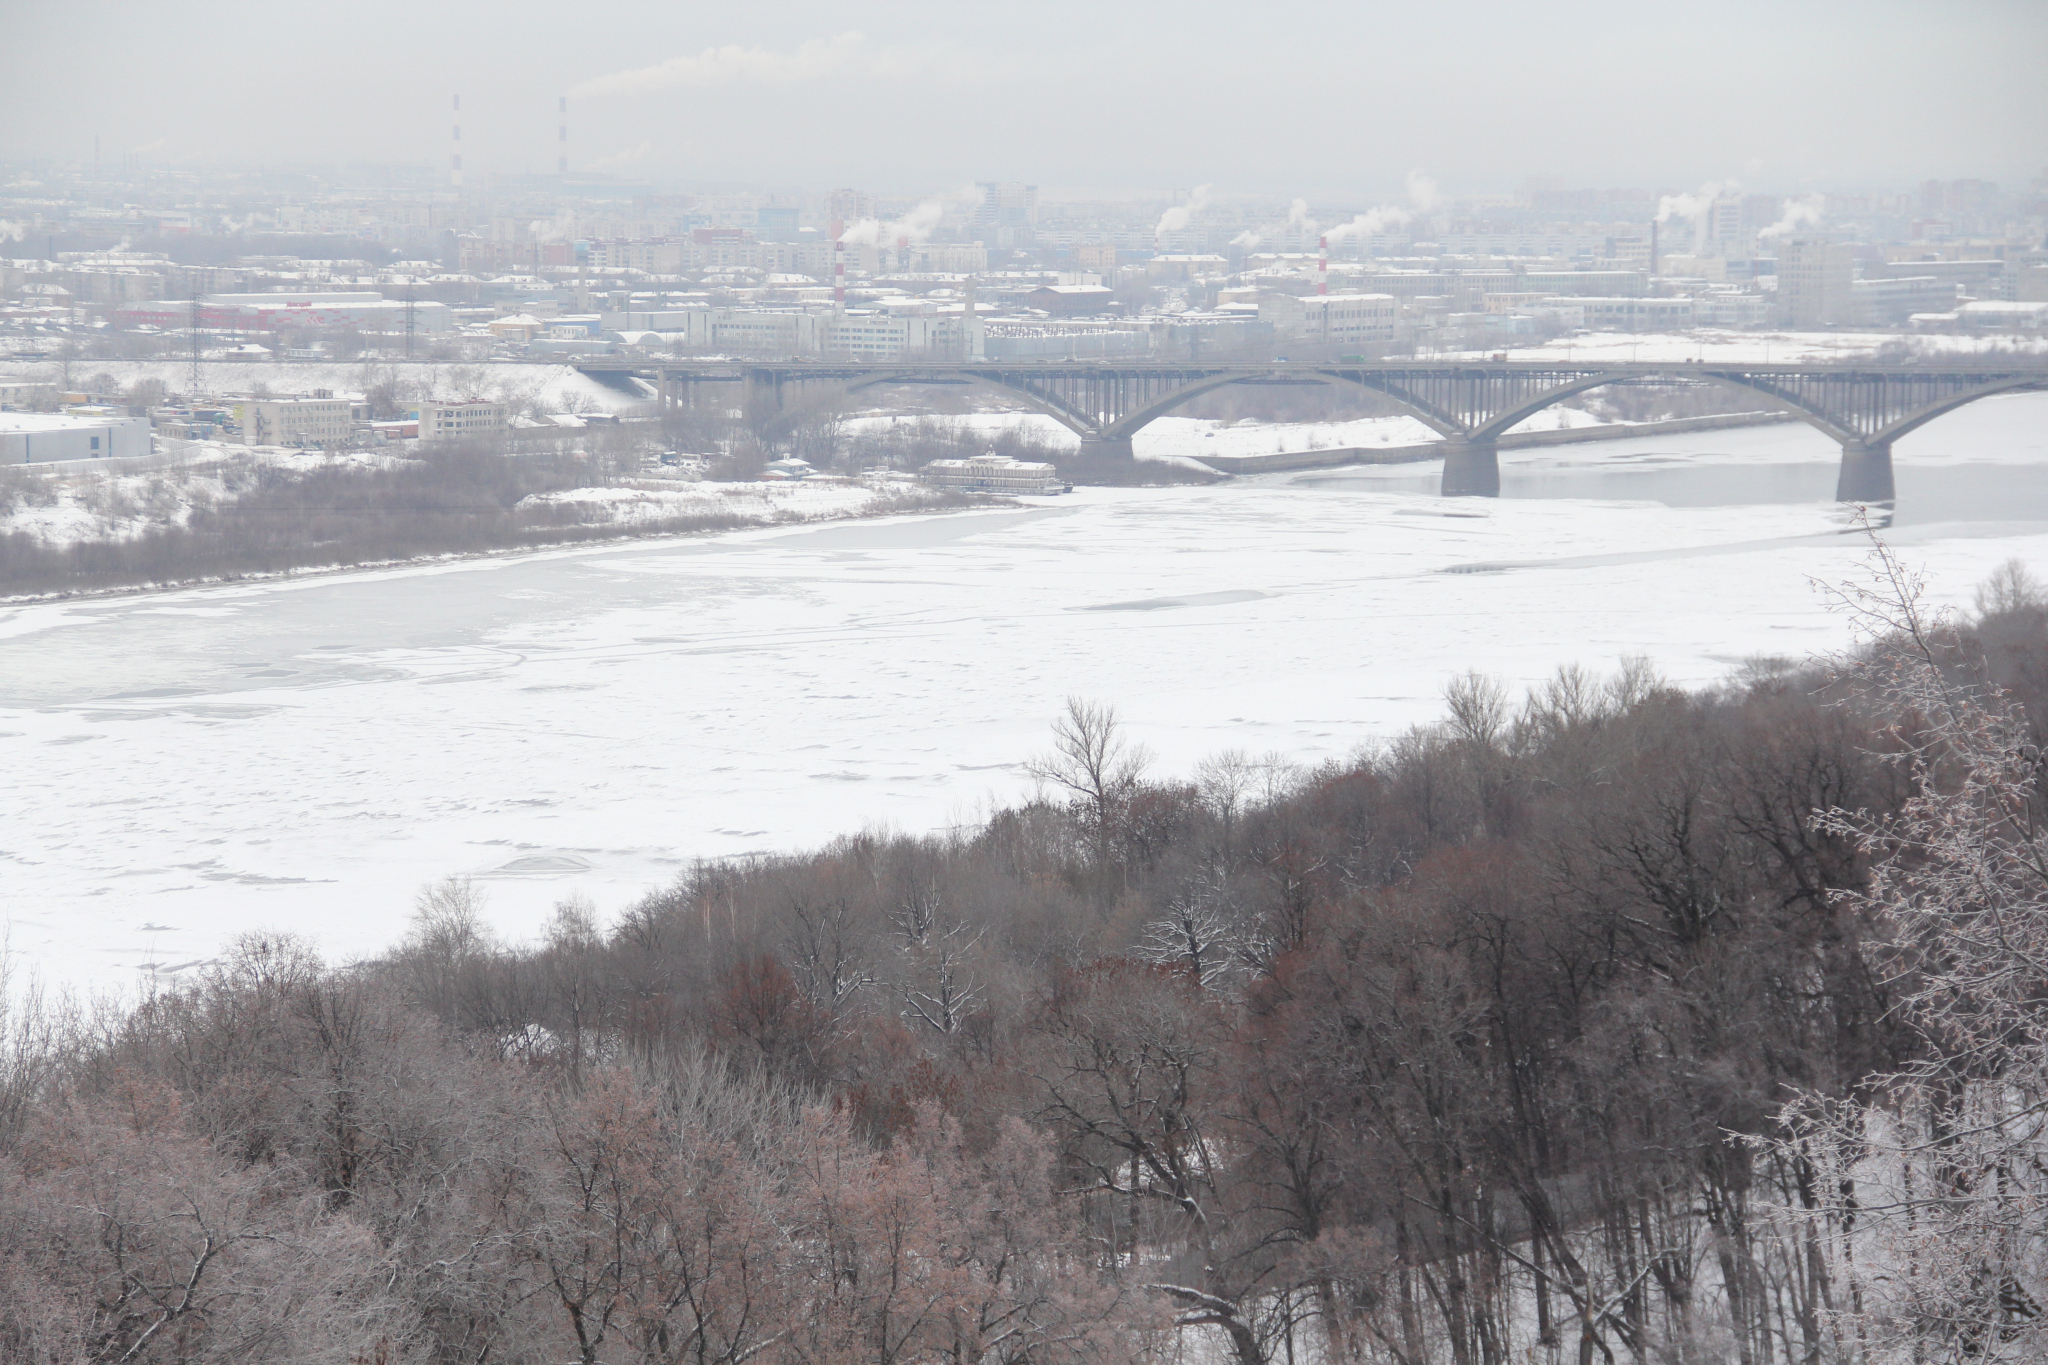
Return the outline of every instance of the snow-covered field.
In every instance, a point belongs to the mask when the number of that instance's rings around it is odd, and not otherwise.
[[[0,904],[15,955],[56,981],[106,987],[206,959],[228,933],[278,925],[310,934],[333,956],[374,952],[401,934],[416,889],[448,873],[478,877],[506,934],[532,933],[555,901],[581,891],[612,911],[696,858],[808,844],[873,823],[917,831],[964,819],[1028,789],[1022,766],[1068,693],[1115,703],[1170,773],[1227,747],[1314,763],[1434,718],[1445,678],[1473,666],[1525,686],[1567,661],[1603,668],[1644,653],[1677,682],[1709,682],[1756,654],[1799,656],[1840,646],[1847,632],[1810,584],[1852,573],[1863,550],[1832,503],[1682,506],[1590,499],[1447,501],[1406,486],[1427,465],[1160,489],[1093,490],[1023,508],[618,544],[148,596],[0,608]],[[1513,453],[1504,462],[1569,480],[1661,461],[1696,472],[1791,461],[1822,475],[1835,447],[1807,429],[1772,427]],[[1974,404],[1901,441],[1897,458],[1926,477],[2033,478],[2048,464],[2048,396]],[[2007,556],[2048,560],[2048,515],[2021,523],[1994,498],[1978,514],[1894,533],[1942,601],[1956,602]]]
[[[799,482],[694,482],[649,479],[632,481],[625,486],[575,489],[529,496],[520,505],[574,506],[584,513],[585,521],[625,525],[660,522],[679,517],[722,514],[763,525],[799,520],[823,520],[870,514],[889,505],[891,498],[915,498],[921,492],[916,485],[881,485],[837,479],[806,480]]]

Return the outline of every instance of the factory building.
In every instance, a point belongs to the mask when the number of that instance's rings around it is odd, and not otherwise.
[[[277,330],[351,327],[380,332],[404,332],[410,319],[411,330],[424,334],[448,331],[454,323],[449,306],[435,301],[386,300],[378,291],[327,291],[323,292],[214,294],[202,297],[197,310],[199,326],[206,329],[269,333]],[[143,303],[118,311],[117,320],[124,326],[148,325],[166,330],[191,327],[195,310],[191,301],[172,299]]]
[[[1583,326],[1593,330],[1644,331],[1663,331],[1688,328],[1695,324],[1697,310],[1692,298],[1586,297],[1574,300],[1582,310]]]
[[[1840,320],[1860,325],[1891,326],[1903,324],[1916,314],[1950,311],[1957,306],[1958,295],[1956,283],[1930,275],[1901,277],[1860,279],[1851,283],[1847,315]]]
[[[1278,293],[1262,293],[1258,301],[1258,319],[1273,326],[1276,337],[1367,348],[1384,347],[1396,340],[1400,327],[1401,304],[1393,295],[1352,293],[1300,296]]]
[[[980,320],[969,321],[961,314],[895,314],[861,311],[828,315],[825,319],[825,352],[860,360],[893,360],[910,355],[951,359],[979,357]]]
[[[147,419],[93,414],[0,412],[0,465],[22,464],[149,455],[152,451],[151,428]]]

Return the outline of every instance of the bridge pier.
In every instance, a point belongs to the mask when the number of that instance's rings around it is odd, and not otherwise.
[[[1135,462],[1135,456],[1132,439],[1128,437],[1083,436],[1080,445],[1080,456],[1084,461],[1123,462]]]
[[[1852,441],[1842,443],[1842,455],[1838,478],[1837,501],[1861,503],[1895,501],[1891,443],[1887,441]]]
[[[1441,494],[1445,496],[1499,496],[1500,478],[1496,443],[1491,440],[1474,440],[1461,437],[1445,439]]]

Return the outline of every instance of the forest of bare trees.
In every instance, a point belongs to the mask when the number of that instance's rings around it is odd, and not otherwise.
[[[2048,703],[2048,606],[2022,570],[2005,569],[1966,621],[1923,614],[1895,561],[1880,553],[1873,583],[1848,592],[1870,633],[1853,657],[1807,668],[1760,660],[1720,687],[1686,693],[1635,664],[1606,679],[1568,668],[1521,700],[1478,674],[1451,683],[1443,720],[1352,760],[1311,769],[1226,751],[1183,778],[1158,773],[1109,707],[1074,700],[1034,765],[1040,797],[943,836],[856,834],[806,854],[699,865],[607,923],[572,899],[537,945],[498,942],[479,890],[455,880],[421,893],[410,938],[378,961],[331,965],[286,934],[243,939],[201,978],[128,1008],[68,1013],[14,991],[0,1067],[0,1359],[11,1361],[872,1365],[1209,1361],[1230,1365],[1940,1361],[2041,1359],[2048,868],[2037,722]]]

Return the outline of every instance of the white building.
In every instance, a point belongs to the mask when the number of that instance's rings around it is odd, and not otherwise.
[[[1054,494],[1067,491],[1068,485],[1059,477],[1055,466],[1048,463],[1019,461],[1013,458],[990,453],[962,460],[944,459],[931,462],[920,471],[920,476],[926,483],[939,487],[1002,494]]]
[[[963,314],[896,314],[880,312],[852,311],[825,316],[824,349],[827,354],[865,360],[893,360],[908,356],[948,359],[973,359],[981,357],[981,320],[977,317],[970,319]]]
[[[1914,314],[1946,311],[1957,307],[1957,284],[1932,276],[1911,276],[1854,280],[1851,284],[1847,315],[1840,320],[1860,325],[1890,326],[1903,323]]]
[[[1832,325],[1843,321],[1850,308],[1854,267],[1853,250],[1847,245],[1796,237],[1780,242],[1777,258],[1777,300],[1783,321],[1794,327]]]
[[[1694,318],[1698,325],[1732,329],[1751,329],[1765,327],[1770,321],[1773,308],[1772,301],[1761,294],[1709,293],[1694,298]]]
[[[436,441],[462,440],[497,435],[506,429],[508,415],[504,405],[483,401],[450,401],[422,400],[418,412],[418,433],[421,440]]]
[[[147,419],[63,413],[52,414],[0,412],[0,465],[148,455],[152,449],[150,424]]]
[[[1348,346],[1381,347],[1397,339],[1400,322],[1400,303],[1393,295],[1352,293],[1300,296],[1265,292],[1258,300],[1258,318],[1273,325],[1277,337]]]
[[[318,397],[289,399],[242,399],[231,405],[245,445],[336,448],[348,444],[352,433],[352,404],[344,398]]]
[[[1575,300],[1582,307],[1584,327],[1597,330],[1644,331],[1663,331],[1692,327],[1697,319],[1694,300],[1687,298],[1586,297]]]
[[[1963,304],[1956,309],[1956,318],[1962,325],[1976,330],[1997,331],[2048,331],[2048,302],[2034,301],[1980,300]]]

